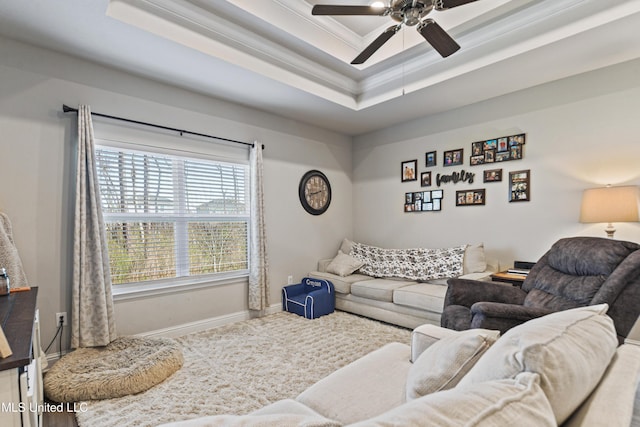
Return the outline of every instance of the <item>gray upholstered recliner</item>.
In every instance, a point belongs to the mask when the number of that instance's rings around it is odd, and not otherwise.
[[[496,329],[504,332],[512,327],[531,319],[553,312],[583,306],[606,303],[610,306],[608,314],[613,320],[620,340],[626,337],[640,313],[640,245],[635,243],[597,237],[574,237],[559,240],[551,248],[535,265],[520,288],[497,283],[458,279],[449,279],[441,322],[442,327],[457,330],[476,328]]]

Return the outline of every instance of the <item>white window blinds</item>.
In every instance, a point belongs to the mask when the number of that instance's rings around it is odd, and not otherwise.
[[[249,211],[248,168],[246,164],[205,160],[101,146],[96,149],[96,161],[106,227],[113,285],[179,277],[248,270],[247,252]]]

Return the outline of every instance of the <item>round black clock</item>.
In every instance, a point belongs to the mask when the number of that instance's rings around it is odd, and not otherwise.
[[[313,215],[319,215],[325,212],[329,207],[331,200],[331,189],[329,181],[323,173],[317,170],[311,170],[304,174],[299,185],[299,195],[300,201],[304,209],[309,213]]]

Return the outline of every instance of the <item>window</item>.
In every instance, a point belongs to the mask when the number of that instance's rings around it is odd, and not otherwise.
[[[109,251],[112,282],[115,286],[124,284],[211,274],[246,273],[248,268],[249,193],[248,189],[249,171],[247,164],[198,159],[118,148],[99,146],[96,150],[96,161]]]

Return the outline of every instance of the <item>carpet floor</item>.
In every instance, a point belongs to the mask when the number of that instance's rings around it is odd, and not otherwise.
[[[184,366],[162,383],[143,393],[114,399],[85,402],[80,406],[84,411],[75,413],[80,427],[154,426],[168,422],[218,414],[245,414],[281,399],[294,398],[311,385],[341,367],[390,342],[410,343],[410,331],[372,320],[340,312],[310,320],[285,312],[262,317],[176,338],[184,354]]]

